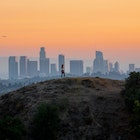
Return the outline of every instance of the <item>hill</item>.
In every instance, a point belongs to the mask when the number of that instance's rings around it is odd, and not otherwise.
[[[30,86],[24,87],[16,91],[0,96],[0,118],[7,115],[19,117],[24,124],[27,130],[28,134],[23,138],[26,139],[32,140],[30,136],[30,130],[32,125],[31,121],[35,113],[36,113],[37,107],[41,102],[45,102],[49,104],[53,104],[61,106],[60,123],[60,127],[57,136],[57,140],[119,140],[135,140],[134,136],[130,133],[129,122],[129,116],[126,110],[124,100],[120,93],[124,86],[124,81],[120,81],[107,79],[95,78],[66,78],[62,79],[58,79],[37,83]]]

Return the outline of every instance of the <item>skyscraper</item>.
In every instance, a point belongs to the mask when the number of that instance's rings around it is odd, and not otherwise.
[[[51,64],[51,76],[56,76],[57,74],[56,64]]]
[[[45,72],[46,76],[49,76],[50,72],[50,59],[48,58],[46,58],[46,71],[45,69],[46,73]]]
[[[70,63],[70,74],[77,76],[79,76],[83,75],[83,61],[81,60],[71,60]]]
[[[64,55],[60,54],[58,57],[58,66],[59,74],[61,74],[61,68],[62,64],[63,64],[65,68],[65,59]]]
[[[135,64],[129,64],[129,73],[135,71]]]
[[[37,66],[37,61],[33,61],[27,60],[27,73],[29,77],[34,77],[38,75]]]
[[[20,56],[20,68],[19,66],[20,70],[20,78],[25,78],[27,75],[27,57],[25,56]]]
[[[103,53],[99,51],[96,51],[96,58],[94,59],[93,66],[93,73],[98,73],[98,72],[102,74],[104,73],[104,64]]]
[[[46,48],[42,47],[40,49],[40,72],[41,76],[48,76],[49,74],[49,58],[46,58],[46,54],[45,49]]]
[[[114,71],[118,73],[119,73],[119,63],[117,62],[115,62],[114,67]]]
[[[10,56],[9,59],[9,79],[18,79],[18,64],[17,60],[15,56]]]
[[[109,72],[113,72],[114,70],[113,63],[110,62],[109,65]]]
[[[107,74],[109,71],[108,60],[104,60],[104,74]]]

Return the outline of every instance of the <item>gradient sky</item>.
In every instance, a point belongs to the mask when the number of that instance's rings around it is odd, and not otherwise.
[[[15,56],[25,55],[33,57],[39,55],[39,49],[41,46],[45,46],[48,57],[57,57],[58,53],[63,53],[66,57],[70,58],[89,59],[93,60],[95,56],[95,50],[99,50],[104,52],[104,57],[112,61],[121,61],[121,63],[136,63],[139,68],[140,66],[140,4],[140,0],[4,0],[0,2],[0,56],[17,55]]]

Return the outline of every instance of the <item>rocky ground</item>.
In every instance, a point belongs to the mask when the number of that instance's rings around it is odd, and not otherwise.
[[[66,78],[62,79],[57,79],[39,83],[31,85],[32,86],[25,87],[19,90],[0,96],[0,118],[4,115],[10,115],[19,117],[25,125],[27,130],[30,130],[30,123],[34,114],[35,114],[37,107],[41,102],[45,102],[49,104],[55,104],[61,106],[60,123],[60,129],[58,133],[57,139],[60,140],[135,140],[134,136],[131,133],[129,126],[129,121],[130,117],[126,110],[124,100],[121,94],[121,91],[124,87],[124,81],[119,81],[107,79],[95,78]],[[25,139],[30,139],[29,134]]]

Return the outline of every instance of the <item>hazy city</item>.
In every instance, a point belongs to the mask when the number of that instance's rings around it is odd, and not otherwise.
[[[140,0],[4,0],[0,2],[0,140],[140,140]]]
[[[70,59],[68,60],[64,54],[58,54],[58,57],[51,62],[51,58],[48,58],[46,55],[47,51],[46,53],[45,47],[40,47],[39,56],[39,58],[28,58],[28,56],[22,56],[18,57],[14,56],[9,56],[9,58],[7,58],[7,62],[4,63],[4,61],[1,62],[1,67],[3,68],[3,72],[5,72],[6,73],[1,73],[1,91],[0,93],[6,93],[7,91],[11,91],[22,87],[26,85],[29,85],[33,83],[42,81],[47,80],[61,78],[61,66],[64,65],[65,75],[65,77],[98,77],[111,79],[120,80],[124,80],[128,77],[129,73],[134,71],[139,72],[140,68],[135,68],[135,64],[130,64],[128,65],[128,69],[125,73],[121,70],[119,62],[117,60],[114,62],[109,62],[106,57],[105,59],[104,57],[104,53],[100,51],[95,51],[95,58],[89,62],[79,59]],[[5,68],[8,68],[4,70],[4,66],[2,66],[3,65],[5,65]],[[9,85],[10,85],[9,88],[5,88]]]
[[[58,58],[54,59],[48,58],[46,56],[46,52],[45,47],[41,47],[40,50],[39,54],[39,58],[28,58],[28,56],[18,56],[20,57],[14,56],[9,56],[9,58],[1,58],[1,62],[0,79],[20,79],[38,77],[55,77],[55,76],[59,77],[61,73],[61,65],[64,64],[65,68],[65,72],[68,74],[65,76],[91,76],[98,75],[102,77],[105,76],[109,78],[109,74],[113,72],[117,74],[116,77],[113,78],[113,74],[110,78],[117,79],[121,79],[125,78],[123,76],[125,75],[127,76],[130,72],[134,71],[138,72],[140,69],[135,67],[135,63],[131,64],[128,64],[128,68],[126,71],[122,70],[118,61],[113,62],[109,62],[106,57],[105,59],[104,56],[104,52],[100,51],[96,51],[95,54],[95,58],[92,59],[94,60],[87,61],[79,59],[74,59],[68,60],[65,55],[66,54],[58,54]],[[123,75],[122,77],[122,78],[118,76]]]

